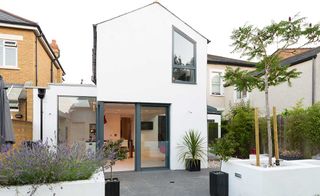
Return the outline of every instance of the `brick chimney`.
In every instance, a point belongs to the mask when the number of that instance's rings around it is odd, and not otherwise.
[[[60,50],[58,45],[57,44],[55,39],[54,38],[50,44],[50,48],[51,47],[56,57],[59,58],[60,56]]]

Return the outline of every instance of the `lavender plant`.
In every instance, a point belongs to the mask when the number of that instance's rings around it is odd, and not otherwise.
[[[71,145],[70,147],[65,145],[53,146],[49,145],[48,142],[36,142],[31,145],[33,146],[23,145],[19,148],[3,153],[0,159],[0,174],[1,178],[0,185],[4,186],[13,185],[41,184],[48,183],[54,183],[64,181],[84,180],[89,179],[96,170],[103,165],[103,157],[101,153],[87,152],[84,146],[77,144]]]
[[[104,156],[106,160],[106,164],[105,166],[107,169],[110,168],[110,180],[113,181],[113,174],[112,167],[115,165],[116,161],[126,159],[127,157],[127,155],[128,149],[120,147],[123,141],[122,139],[121,139],[116,141],[108,140],[106,141],[103,147],[103,150]]]

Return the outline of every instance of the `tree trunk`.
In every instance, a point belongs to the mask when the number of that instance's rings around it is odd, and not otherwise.
[[[269,103],[269,91],[268,80],[269,70],[269,66],[266,66],[264,78],[265,88],[265,104],[267,125],[268,145],[268,154],[269,162],[268,160],[269,166],[272,166],[272,151],[273,153],[272,144],[271,126],[270,110]]]
[[[110,167],[110,171],[111,181],[113,181],[113,177],[112,164]]]

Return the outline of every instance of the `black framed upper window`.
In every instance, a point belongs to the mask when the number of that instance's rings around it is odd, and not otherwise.
[[[173,28],[173,49],[172,62],[173,66],[172,73],[172,81],[176,83],[188,83],[195,84],[196,82],[196,42],[181,31],[174,27]]]

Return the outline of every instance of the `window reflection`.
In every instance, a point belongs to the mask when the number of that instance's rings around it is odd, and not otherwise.
[[[96,98],[86,97],[59,97],[58,102],[59,100],[58,109],[59,115],[58,122],[59,120],[58,139],[58,144],[65,144],[70,145],[74,143],[81,143],[85,144],[88,148],[92,148],[92,150],[95,150],[96,138]]]
[[[196,82],[195,77],[196,72],[195,51],[195,45],[194,41],[182,33],[181,33],[176,30],[175,30],[173,34],[173,74],[172,78],[174,82],[181,82],[194,83]]]

